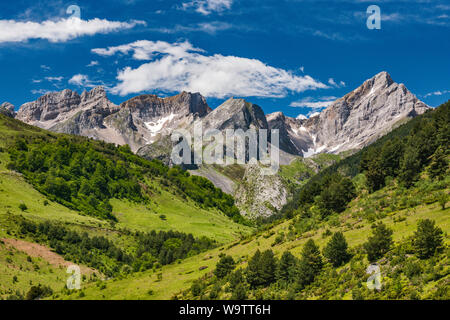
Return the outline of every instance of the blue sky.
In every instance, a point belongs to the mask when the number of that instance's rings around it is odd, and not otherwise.
[[[261,106],[267,112],[281,111],[290,116],[315,112],[352,90],[380,71],[388,71],[396,82],[403,83],[422,100],[433,107],[450,99],[450,1],[373,1],[359,0],[337,1],[287,0],[156,0],[38,1],[19,0],[0,2],[0,66],[3,75],[0,79],[0,101],[9,101],[18,107],[25,102],[34,100],[46,92],[68,88],[81,92],[97,85],[105,85],[111,100],[117,104],[139,94],[152,93],[164,96],[175,94],[182,90],[199,92],[206,96],[211,107],[216,107],[228,97],[242,97]],[[378,5],[381,11],[381,29],[368,29],[366,23],[369,16],[366,11],[370,5]],[[78,5],[81,20],[70,16],[66,11],[70,5]]]

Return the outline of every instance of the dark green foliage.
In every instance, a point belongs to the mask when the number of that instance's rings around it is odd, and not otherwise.
[[[38,137],[27,140],[19,139],[9,148],[11,161],[8,167],[22,173],[37,190],[48,196],[50,200],[56,201],[70,208],[103,218],[114,219],[109,201],[112,198],[124,198],[134,201],[142,202],[148,198],[142,193],[139,183],[143,176],[144,170],[135,168],[117,148],[113,145],[100,142],[96,143],[76,137],[60,137],[56,139],[47,139]]]
[[[247,277],[249,284],[253,287],[267,285],[274,281],[275,277],[276,265],[276,260],[272,250],[267,250],[261,253],[258,249],[250,260],[248,264],[247,273]]]
[[[296,270],[297,266],[297,260],[289,251],[285,251],[282,256],[278,264],[276,274],[276,279],[282,281],[286,281],[284,282],[290,283],[295,281]]]
[[[438,177],[444,169],[442,151],[448,156],[450,131],[450,101],[413,119],[384,136],[369,146],[331,166],[326,168],[313,177],[304,185],[299,187],[294,193],[293,199],[283,208],[282,213],[286,216],[293,216],[293,213],[298,212],[298,208],[304,208],[310,206],[321,193],[324,188],[324,181],[329,181],[329,177],[337,173],[350,177],[354,177],[360,173],[365,173],[368,191],[375,191],[385,186],[386,177],[399,178],[400,182],[409,187],[417,180],[420,173],[429,163],[435,161],[432,166],[435,173]]]
[[[193,296],[196,297],[201,296],[203,294],[204,288],[201,282],[201,280],[196,280],[198,281],[194,281],[190,289]]]
[[[261,266],[260,267],[260,276],[264,285],[267,285],[271,283],[275,280],[275,275],[277,263],[272,250],[267,250],[262,253],[260,261]]]
[[[191,289],[192,295],[196,297],[201,295],[202,294],[204,289],[200,281],[198,280],[199,281],[194,281],[194,282],[191,287]]]
[[[72,209],[102,218],[115,220],[109,200],[113,198],[124,199],[136,202],[147,202],[151,193],[145,182],[146,178],[156,179],[173,192],[192,199],[204,208],[217,208],[235,221],[241,223],[248,223],[241,215],[234,203],[233,197],[216,188],[210,181],[202,177],[193,176],[179,167],[169,168],[157,160],[149,161],[133,154],[128,146],[117,146],[99,141],[94,141],[83,137],[73,136],[38,135],[25,138],[19,136],[10,145],[8,149],[10,156],[9,168],[21,172],[36,189],[46,195],[50,200],[58,202]]]
[[[320,179],[313,179],[294,196],[294,201],[290,202],[282,211],[286,214],[298,210],[297,208],[303,208],[304,211],[315,203],[319,208],[323,218],[333,213],[339,213],[345,210],[348,203],[356,196],[355,192],[355,188],[352,182],[349,178],[345,177],[338,173],[332,173],[334,174],[321,176]]]
[[[442,180],[444,177],[448,169],[448,163],[447,156],[444,151],[444,149],[441,145],[437,150],[431,158],[432,158],[432,160],[428,171],[429,173],[431,178],[436,179]]]
[[[89,236],[86,232],[80,233],[68,229],[62,225],[46,221],[39,224],[23,219],[19,223],[19,233],[32,238],[37,242],[46,243],[58,253],[70,260],[78,261],[96,269],[109,276],[118,275],[123,269],[131,269],[135,272],[150,269],[157,263],[164,265],[172,263],[179,259],[183,259],[214,247],[214,242],[206,238],[195,239],[192,235],[171,231],[166,232],[162,231],[158,232],[153,231],[148,233],[138,232],[129,234],[137,245],[137,251],[133,254],[126,252],[120,248],[112,241],[102,236]]]
[[[235,267],[235,263],[234,259],[230,256],[223,256],[219,261],[216,266],[214,273],[218,278],[223,278],[227,276],[233,271]]]
[[[235,288],[240,284],[245,282],[244,275],[242,269],[238,269],[230,275],[229,279],[230,287],[234,289]]]
[[[53,294],[53,290],[49,287],[47,286],[39,284],[38,286],[32,286],[27,293],[25,297],[26,300],[35,300],[47,297],[52,295]]]
[[[332,237],[323,250],[324,255],[330,262],[334,267],[338,267],[345,263],[349,260],[350,256],[347,250],[348,246],[347,242],[342,232],[336,232]]]
[[[332,264],[323,264],[319,249],[311,238],[304,246],[299,260],[288,251],[284,252],[279,260],[275,260],[276,270],[276,277],[269,282],[263,283],[261,268],[264,253],[257,251],[248,263],[248,268],[244,274],[241,269],[232,272],[228,278],[208,277],[199,279],[201,285],[210,290],[209,298],[214,299],[230,298],[231,292],[231,299],[308,299],[333,300],[345,298],[350,294],[353,300],[430,299],[449,300],[449,291],[446,284],[448,276],[447,268],[449,251],[443,252],[436,250],[434,254],[426,259],[419,259],[411,255],[414,246],[411,239],[406,239],[392,246],[392,250],[377,250],[384,252],[384,258],[379,262],[382,279],[382,290],[371,290],[364,284],[368,281],[367,266],[364,246],[359,245],[351,249],[352,255],[351,260],[342,267],[343,262]],[[370,242],[376,247],[390,247],[391,231],[380,224],[373,226],[374,230]],[[348,251],[343,234],[336,233],[326,246],[325,253],[333,247],[341,252]],[[425,232],[431,234],[439,234],[432,223],[427,223],[429,231],[434,228],[434,232]],[[192,299],[191,291],[186,291],[183,298]],[[220,295],[222,286],[227,295]],[[419,225],[424,230],[422,221]]]
[[[245,286],[241,283],[240,282],[233,290],[231,299],[234,300],[243,300],[247,299],[247,292]]]
[[[380,222],[380,223],[372,225],[372,236],[369,237],[367,242],[364,244],[364,248],[368,256],[368,261],[373,262],[383,257],[390,249],[393,243],[392,237],[393,231]]]
[[[250,260],[249,260],[247,269],[246,274],[247,272],[247,278],[249,283],[252,287],[256,287],[262,285],[263,281],[260,277],[260,265],[261,253],[259,249],[258,249]]]
[[[417,230],[413,237],[413,245],[415,252],[420,259],[426,259],[432,256],[442,250],[443,246],[443,231],[439,227],[435,226],[435,221],[428,219],[419,221]]]
[[[367,180],[367,185],[370,191],[375,191],[385,186],[385,177],[396,177],[408,188],[412,186],[418,178],[423,168],[431,162],[429,173],[432,178],[442,178],[448,168],[448,164],[446,152],[449,147],[448,135],[449,131],[450,103],[448,102],[435,110],[418,117],[400,128],[395,130],[373,145],[367,148],[362,152],[360,166],[360,170],[365,172]],[[406,130],[408,133],[403,137]]]
[[[311,238],[305,244],[302,250],[302,255],[299,262],[297,273],[297,282],[300,288],[303,288],[314,281],[315,277],[319,274],[323,266],[322,256],[321,256],[319,248]]]
[[[323,217],[327,216],[333,213],[339,213],[345,210],[347,205],[355,196],[355,188],[351,180],[338,174],[335,174],[330,177],[326,177],[328,181],[324,181],[324,182],[320,196],[316,201],[321,211]]]
[[[23,203],[22,202],[19,206],[19,209],[22,211],[26,211],[28,209],[26,205]]]

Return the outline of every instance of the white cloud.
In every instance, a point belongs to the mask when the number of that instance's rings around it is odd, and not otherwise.
[[[50,67],[45,65],[41,65],[40,68],[46,71],[48,71],[52,69]]]
[[[91,61],[87,66],[87,67],[91,67],[99,65],[99,62],[97,61]]]
[[[87,35],[93,35],[99,33],[108,33],[124,29],[129,29],[134,27],[139,24],[146,24],[141,21],[124,22],[110,21],[103,19],[81,20],[77,18],[70,18],[68,19],[62,19],[55,21],[49,20],[41,22],[36,22],[28,21],[24,22],[12,20],[0,20],[0,43],[7,42],[23,42],[32,39],[45,39],[51,42],[64,42],[79,37]]]
[[[46,80],[50,82],[60,82],[65,78],[61,76],[57,77],[45,77]]]
[[[182,32],[186,33],[191,32],[202,32],[207,33],[213,35],[217,33],[218,31],[222,31],[227,30],[233,28],[233,25],[224,22],[214,21],[215,22],[198,23],[198,24],[186,26],[182,25],[176,25],[171,28],[156,28],[151,30],[155,31],[170,34],[178,33]]]
[[[426,98],[432,96],[440,96],[445,94],[450,93],[450,90],[441,90],[437,91],[425,94],[423,97]]]
[[[337,98],[333,96],[329,97],[323,97],[317,98],[307,97],[302,99],[302,100],[293,102],[289,105],[292,107],[295,107],[310,108],[314,110],[317,110],[325,108],[331,105]]]
[[[193,47],[188,41],[172,44],[161,41],[156,42],[143,40],[132,43],[115,47],[92,49],[93,52],[103,56],[111,56],[118,53],[125,54],[132,53],[135,60],[150,60],[135,69],[127,67],[119,71],[117,78],[120,82],[111,89],[112,93],[123,95],[151,90],[170,92],[182,91],[199,92],[208,97],[224,98],[230,96],[236,96],[247,97],[251,96],[266,97],[284,97],[291,92],[299,92],[329,87],[307,75],[303,76],[298,76],[289,71],[267,65],[258,60],[232,56],[224,56],[219,54],[211,55],[206,55],[204,51]]]
[[[328,81],[329,84],[333,86],[337,86],[337,84],[333,78],[330,78]]]
[[[81,87],[86,87],[91,88],[96,86],[100,84],[93,82],[95,81],[91,81],[87,75],[81,74],[76,74],[70,79],[69,79],[68,83],[74,85]]]
[[[195,11],[204,15],[208,15],[212,13],[213,12],[221,12],[230,9],[233,3],[233,0],[192,0],[194,1],[187,2],[182,4],[182,9],[187,10],[185,9],[193,8],[196,10]]]
[[[37,90],[31,90],[31,93],[37,95],[44,95],[49,93],[52,92],[52,91],[44,89],[39,89]]]
[[[339,84],[332,78],[329,78],[328,83],[332,86],[339,88],[341,87],[345,87],[346,85],[344,81],[340,81]]]

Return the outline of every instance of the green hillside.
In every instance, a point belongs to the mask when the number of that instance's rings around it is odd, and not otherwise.
[[[166,266],[161,269],[129,276],[125,279],[107,282],[106,287],[100,290],[95,286],[88,286],[82,291],[86,299],[120,298],[131,299],[321,299],[448,299],[450,275],[448,250],[450,225],[448,158],[448,141],[442,140],[448,127],[449,103],[398,128],[375,144],[323,171],[300,188],[293,201],[284,209],[285,219],[266,226],[251,236],[233,244],[209,251],[202,255],[186,259],[182,264]],[[378,188],[373,188],[370,181],[372,174],[367,165],[360,165],[362,159],[373,160],[377,157],[366,157],[372,152],[381,156],[381,162],[394,168]],[[346,258],[335,266],[323,250],[339,231],[346,243],[348,255],[337,255]],[[417,231],[419,226],[434,224],[433,234],[442,242],[440,246],[432,247],[429,255],[423,256],[417,244],[424,231]],[[365,283],[370,276],[365,272],[371,261],[377,261],[381,269],[381,278],[385,290],[377,291],[369,290]],[[407,148],[423,148],[426,144],[429,148],[422,161],[417,163],[409,181],[405,181],[403,173],[411,167],[402,163],[409,162]],[[393,140],[406,147],[396,147],[400,161],[396,164],[388,162],[389,151]],[[368,243],[372,232],[386,238],[384,249]],[[436,154],[442,153],[442,146],[445,150],[445,157],[439,156],[440,165],[435,164]],[[425,133],[429,133],[428,140],[413,142]],[[435,139],[442,139],[437,143],[431,143]],[[58,298],[74,298],[70,295]],[[288,171],[288,177],[294,175]]]
[[[234,214],[228,199],[203,179],[193,180],[180,169],[170,170],[157,162],[148,162],[134,156],[126,150],[81,138],[63,136],[65,143],[82,144],[92,152],[117,166],[117,161],[128,162],[129,173],[140,187],[138,197],[130,197],[127,191],[121,197],[111,193],[108,198],[97,198],[110,206],[105,215],[77,209],[77,201],[83,201],[82,188],[69,186],[79,180],[69,174],[72,165],[58,165],[60,170],[33,171],[27,163],[17,160],[39,150],[37,146],[49,139],[58,147],[60,136],[27,126],[6,118],[0,118],[2,132],[15,138],[2,141],[0,157],[0,239],[0,256],[10,269],[1,280],[0,295],[5,298],[22,298],[30,295],[50,299],[450,299],[450,273],[449,247],[450,218],[449,197],[450,191],[448,126],[450,102],[401,126],[372,145],[347,158],[325,155],[313,160],[322,170],[315,175],[314,164],[298,161],[282,169],[281,176],[295,191],[293,198],[283,210],[281,218],[253,229]],[[35,251],[15,248],[11,239],[20,239],[22,247],[29,248],[33,243],[69,262],[77,263],[87,269],[81,290],[68,291],[61,282],[63,268],[38,256],[27,258]],[[73,195],[64,199],[45,188],[44,176],[65,179]],[[380,267],[381,290],[371,290],[365,285],[370,276],[366,270],[373,263]],[[26,276],[23,269],[37,274],[36,281]],[[97,172],[95,168],[84,179],[93,181]],[[191,182],[198,187],[194,193],[186,188]],[[200,201],[199,192],[205,192],[207,201]],[[230,167],[231,175],[239,176],[240,172]]]
[[[151,163],[129,154],[128,150],[83,138],[56,134],[47,132],[4,116],[0,114],[0,133],[2,137],[0,144],[0,239],[15,238],[42,245],[50,251],[57,250],[49,237],[35,237],[20,232],[20,222],[24,220],[37,225],[48,222],[81,236],[85,232],[90,238],[103,237],[115,244],[116,248],[135,256],[138,246],[138,237],[135,232],[148,233],[155,230],[168,232],[177,231],[187,235],[191,234],[198,239],[203,239],[212,246],[233,241],[250,232],[251,228],[235,222],[228,216],[233,209],[232,200],[210,184],[204,179],[196,177],[192,178],[180,171],[170,170],[159,163]],[[57,157],[58,147],[62,142],[65,148],[72,149],[72,155],[77,156],[76,151],[82,145],[94,159],[105,159],[109,164],[123,161],[130,175],[135,175],[139,189],[138,197],[133,197],[126,193],[117,196],[112,193],[108,199],[93,199],[107,202],[106,210],[101,212],[77,205],[84,200],[76,193],[79,174],[70,175],[70,166],[59,165],[53,156]],[[2,273],[0,297],[24,296],[33,285],[47,285],[54,290],[59,290],[64,287],[67,276],[64,269],[50,265],[47,279],[41,267],[37,279],[42,279],[32,285],[27,279],[32,278],[32,273],[25,277],[23,273],[28,272],[18,251],[8,264],[9,272]],[[104,261],[95,265],[111,275],[117,275],[117,268],[124,265],[106,254],[99,259]],[[69,261],[83,264],[83,257],[82,253],[63,251],[58,253]],[[41,161],[42,167],[30,168],[32,162],[20,162],[22,158],[29,159],[33,157],[37,162]],[[2,256],[8,256],[15,248],[2,246],[0,252]],[[146,268],[158,262],[159,257],[147,258],[148,262]],[[58,192],[67,185],[67,191],[72,193],[70,198]],[[56,188],[48,188],[48,179],[59,183]],[[205,249],[197,248],[188,255]],[[16,274],[10,270],[23,270]],[[84,262],[92,267],[94,262]],[[109,185],[101,182],[98,187]],[[13,281],[13,276],[17,276],[18,281]],[[97,162],[91,161],[95,168]],[[160,170],[155,174],[153,168]]]

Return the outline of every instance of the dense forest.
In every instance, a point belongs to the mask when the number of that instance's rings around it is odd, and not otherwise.
[[[9,168],[22,173],[29,182],[38,190],[52,200],[60,203],[74,210],[80,211],[86,214],[106,219],[115,220],[109,200],[113,198],[126,199],[136,202],[148,202],[154,192],[150,184],[146,183],[146,179],[155,180],[162,185],[167,187],[184,198],[190,198],[204,208],[217,208],[236,222],[247,223],[241,215],[234,203],[233,197],[216,188],[210,181],[202,177],[192,176],[187,172],[178,167],[169,168],[157,160],[149,161],[134,155],[128,146],[118,146],[81,137],[49,134],[44,136],[34,136],[30,137],[18,136],[10,144],[8,150],[10,158]]]

